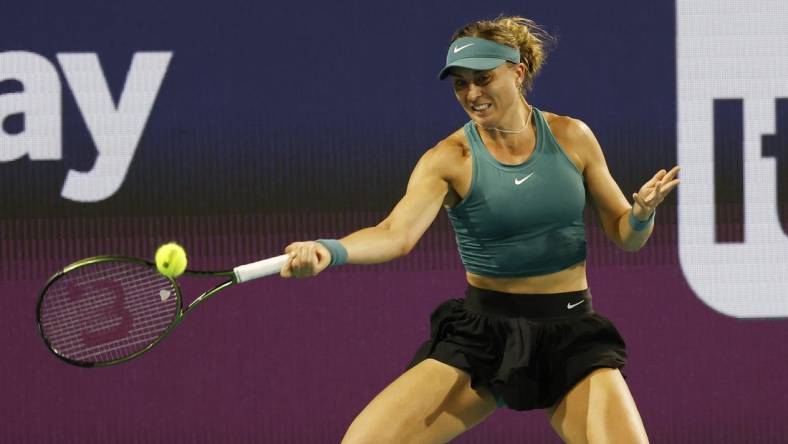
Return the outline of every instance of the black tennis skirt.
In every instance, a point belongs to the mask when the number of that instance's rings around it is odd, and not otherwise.
[[[511,294],[477,288],[469,285],[464,299],[451,299],[440,304],[431,315],[431,336],[419,349],[407,368],[412,367],[427,358],[432,358],[471,374],[471,388],[486,387],[495,395],[499,406],[519,410],[526,410],[551,407],[561,400],[572,387],[597,368],[622,368],[626,363],[626,345],[613,323],[593,311],[590,290],[552,294]]]

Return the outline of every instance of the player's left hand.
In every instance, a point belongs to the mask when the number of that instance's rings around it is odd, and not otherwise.
[[[660,170],[635,193],[632,196],[635,203],[633,207],[633,213],[635,217],[640,220],[647,220],[655,210],[658,205],[662,203],[665,198],[680,182],[676,177],[680,169],[680,166],[674,166],[670,171]]]

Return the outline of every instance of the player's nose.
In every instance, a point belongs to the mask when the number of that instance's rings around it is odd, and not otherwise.
[[[478,86],[474,83],[470,83],[469,87],[468,87],[466,96],[469,102],[472,102],[481,96],[483,92],[483,88]]]

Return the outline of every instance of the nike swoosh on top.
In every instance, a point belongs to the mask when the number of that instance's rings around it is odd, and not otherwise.
[[[469,43],[471,44],[467,44],[460,47],[455,47],[453,50],[454,53],[456,53],[470,46],[474,45],[474,43]]]
[[[571,309],[585,302],[585,299],[582,300],[574,304],[568,302],[567,305],[567,309]]]
[[[514,178],[515,185],[519,185],[521,184],[531,177],[534,173],[532,171],[532,173],[523,178],[518,180],[515,176],[515,180]]]

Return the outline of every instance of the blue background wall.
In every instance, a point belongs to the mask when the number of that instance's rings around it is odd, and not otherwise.
[[[452,31],[470,21],[503,13],[524,15],[543,25],[558,41],[528,99],[539,108],[585,120],[603,146],[611,172],[627,196],[656,171],[676,164],[676,105],[675,14],[673,3],[638,1],[578,2],[308,2],[199,4],[174,2],[16,4],[0,16],[0,51],[33,51],[57,66],[57,52],[96,52],[116,102],[135,51],[172,51],[173,56],[124,183],[116,194],[98,203],[76,203],[59,196],[68,169],[90,170],[97,152],[71,91],[63,79],[63,159],[33,162],[28,157],[0,164],[0,317],[3,335],[0,369],[0,442],[338,442],[350,421],[372,397],[401,372],[428,331],[428,314],[439,301],[461,295],[465,284],[451,231],[443,213],[411,256],[385,265],[345,267],[306,281],[263,280],[232,289],[200,309],[151,354],[123,366],[92,371],[68,367],[51,357],[36,335],[34,309],[38,290],[53,272],[76,259],[103,253],[150,257],[158,244],[174,238],[186,246],[194,268],[223,268],[278,253],[291,241],[341,235],[383,219],[402,194],[410,171],[422,152],[467,121],[447,84],[436,80]],[[617,251],[589,218],[589,268],[596,309],[616,321],[632,352],[627,378],[653,442],[784,442],[788,427],[776,418],[788,411],[785,379],[765,376],[785,374],[785,322],[780,320],[741,321],[718,314],[699,301],[684,281],[677,259],[676,197],[670,197],[659,212],[656,231],[646,248],[634,255]],[[542,414],[501,411],[456,442],[558,442]],[[21,91],[20,83],[0,78],[0,95]],[[4,129],[20,132],[23,116],[6,116]],[[185,282],[186,291],[200,292],[200,283]]]

